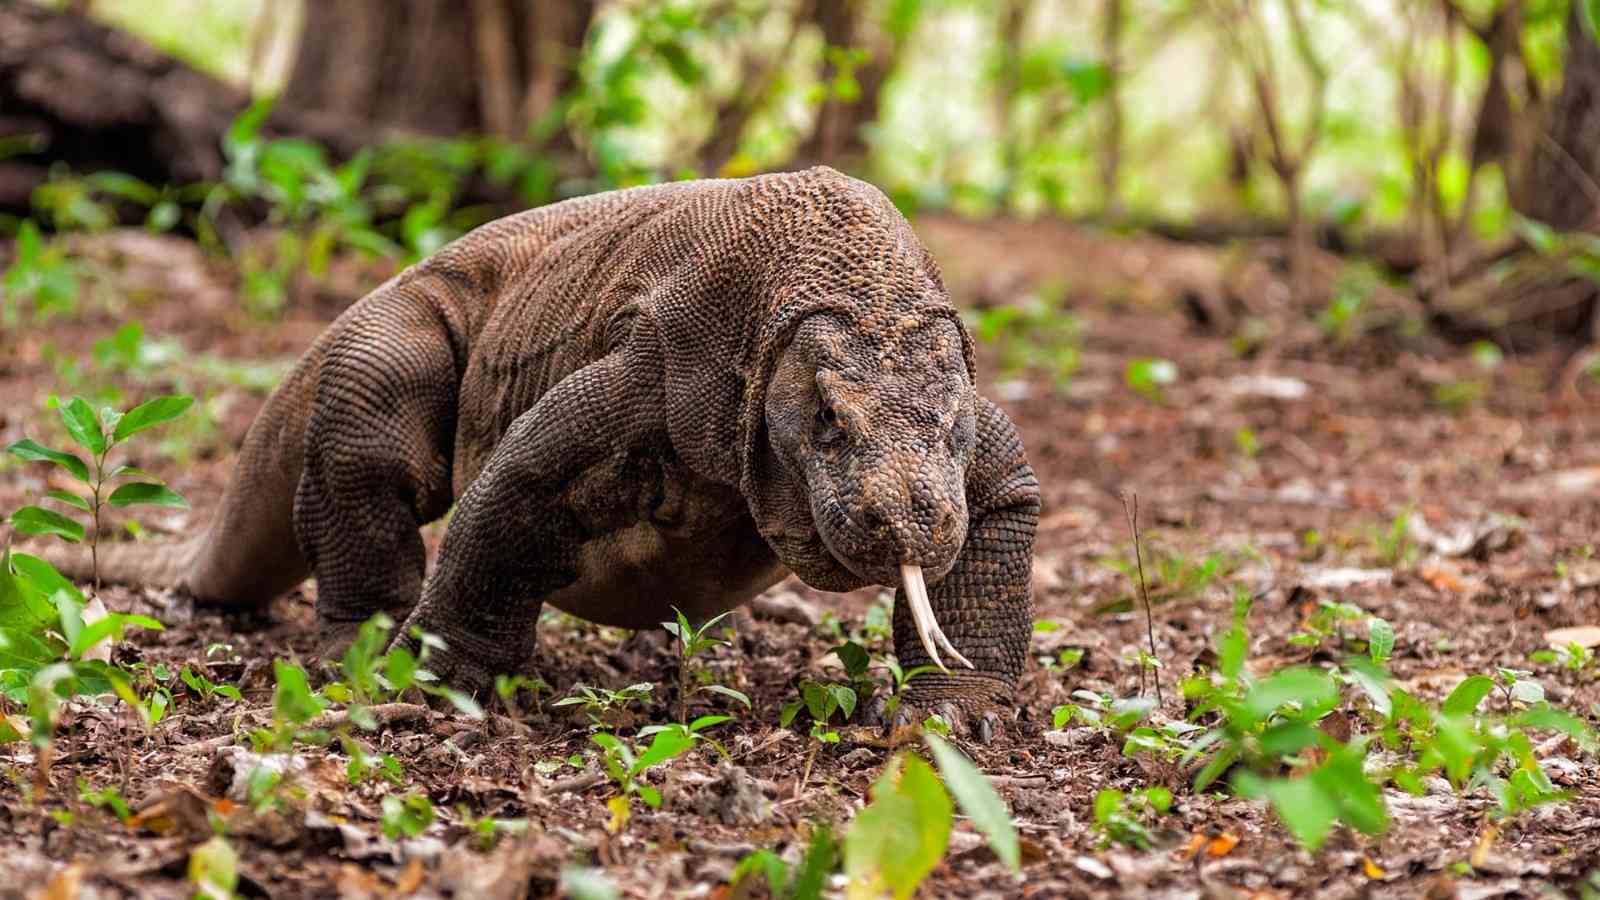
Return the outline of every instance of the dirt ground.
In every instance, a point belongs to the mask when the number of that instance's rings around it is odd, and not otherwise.
[[[1035,617],[1061,626],[1036,633],[1036,655],[1018,689],[1015,717],[990,746],[962,743],[1006,798],[1025,844],[1022,875],[1007,874],[968,823],[959,822],[949,853],[919,897],[1422,897],[1575,896],[1600,867],[1600,791],[1595,760],[1576,753],[1546,760],[1553,779],[1575,795],[1495,826],[1486,792],[1387,793],[1393,826],[1379,839],[1342,829],[1316,854],[1300,851],[1263,803],[1193,790],[1181,766],[1124,757],[1115,738],[1087,728],[1052,729],[1051,710],[1081,688],[1132,697],[1141,683],[1131,657],[1146,638],[1143,617],[1120,609],[1133,587],[1114,565],[1132,552],[1122,497],[1137,493],[1146,537],[1170,559],[1219,557],[1220,574],[1188,590],[1157,590],[1154,630],[1168,715],[1183,716],[1176,685],[1228,625],[1235,588],[1255,594],[1250,655],[1257,669],[1332,657],[1288,642],[1322,600],[1350,603],[1393,624],[1398,639],[1390,668],[1413,691],[1438,699],[1466,674],[1532,668],[1552,700],[1594,722],[1600,692],[1594,673],[1528,662],[1553,627],[1600,624],[1600,385],[1588,381],[1574,397],[1546,389],[1560,355],[1512,356],[1488,370],[1461,350],[1399,332],[1278,343],[1242,358],[1228,336],[1198,333],[1182,303],[1183,292],[1218,267],[1223,251],[1047,226],[926,220],[918,223],[961,305],[1019,302],[1041,285],[1056,285],[1081,323],[1081,368],[1064,384],[1039,371],[1002,375],[997,348],[982,346],[983,388],[1018,421],[1044,493],[1034,577]],[[382,796],[403,791],[379,779],[351,788],[339,747],[304,749],[303,799],[260,816],[228,803],[235,734],[270,716],[273,658],[309,653],[312,584],[251,616],[192,609],[165,591],[107,588],[108,605],[157,616],[168,630],[133,634],[117,653],[123,663],[206,664],[212,681],[238,685],[244,700],[203,699],[178,687],[174,709],[149,735],[123,706],[75,704],[57,739],[50,789],[29,799],[34,757],[26,744],[0,748],[0,846],[7,848],[0,896],[189,896],[188,851],[209,834],[205,811],[226,812],[245,896],[547,896],[566,863],[600,866],[626,897],[719,897],[736,861],[756,847],[796,856],[814,819],[845,826],[889,753],[876,732],[853,728],[818,753],[805,782],[809,739],[778,724],[799,676],[818,674],[838,634],[862,631],[875,592],[836,598],[790,582],[772,589],[762,614],[738,613],[736,643],[712,654],[715,675],[754,699],[751,712],[721,698],[695,707],[737,715],[715,731],[733,762],[702,748],[654,772],[663,807],[636,806],[621,833],[608,833],[610,782],[565,760],[594,751],[585,718],[567,708],[469,718],[404,707],[369,745],[400,760],[407,785],[430,796],[438,818],[420,838],[386,841],[378,827]],[[199,371],[194,360],[282,361],[304,347],[349,298],[349,286],[297,299],[281,324],[255,325],[235,312],[233,278],[167,241],[119,234],[99,239],[109,278],[101,306],[84,317],[11,335],[0,368],[0,442],[53,435],[42,401],[62,385],[49,348],[80,355],[127,318],[139,318],[151,336],[182,341],[183,356],[138,379],[117,375],[132,400],[182,384],[203,390],[217,428],[191,433],[186,454],[134,458],[189,497],[196,511],[144,516],[152,537],[196,527],[222,491],[231,452],[264,397]],[[654,681],[656,696],[620,721],[621,731],[674,718],[674,669],[664,641],[549,615],[541,626],[542,672],[560,698],[580,683],[612,688]],[[1174,809],[1155,821],[1156,848],[1102,847],[1091,809],[1097,790],[1170,786]],[[44,467],[0,464],[0,509],[11,510],[47,489]],[[1170,359],[1178,375],[1153,401],[1127,386],[1130,359]],[[78,783],[119,789],[141,818],[129,826],[79,801]],[[467,823],[481,816],[531,820],[530,832],[481,851]],[[1081,663],[1062,672],[1038,663],[1081,648]],[[1198,850],[1195,838],[1236,837]]]

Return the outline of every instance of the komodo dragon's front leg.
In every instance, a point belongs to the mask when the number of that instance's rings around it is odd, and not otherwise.
[[[967,536],[953,568],[927,591],[936,619],[957,650],[972,664],[972,669],[946,658],[947,671],[931,670],[913,678],[895,717],[898,723],[917,722],[927,712],[938,712],[954,725],[970,725],[984,742],[990,739],[996,724],[995,710],[1013,707],[1015,686],[1024,665],[1032,629],[1030,580],[1033,548],[1040,507],[1039,486],[1012,421],[991,402],[978,399],[977,446],[966,484],[969,518]],[[905,670],[932,664],[913,621],[903,586],[895,592],[894,637],[896,657]],[[872,713],[881,718],[885,710],[881,697]]]
[[[413,628],[442,637],[449,647],[431,657],[427,667],[445,681],[464,691],[481,693],[498,674],[521,671],[534,651],[534,627],[544,598],[577,580],[580,550],[586,536],[579,517],[566,501],[564,489],[593,465],[652,439],[663,428],[659,358],[648,342],[636,341],[564,378],[509,427],[483,469],[462,496],[449,523],[436,568],[423,588],[422,598],[397,637],[399,644],[418,650]]]

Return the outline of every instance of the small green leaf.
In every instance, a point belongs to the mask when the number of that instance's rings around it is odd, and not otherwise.
[[[82,397],[76,396],[58,410],[61,418],[69,434],[74,441],[97,457],[107,449],[107,442],[98,417],[92,408]]]
[[[1386,661],[1392,654],[1395,642],[1395,635],[1392,627],[1385,619],[1374,617],[1369,620],[1369,656],[1372,661],[1380,664]]]
[[[1020,847],[1015,829],[1005,804],[984,775],[960,750],[934,734],[926,734],[925,738],[949,789],[972,822],[988,839],[997,856],[1014,872],[1020,871]]]
[[[46,447],[30,439],[25,439],[14,443],[7,448],[7,452],[22,459],[30,461],[48,461],[65,468],[78,480],[87,483],[91,482],[89,471],[85,462],[74,454]]]
[[[752,707],[750,698],[745,694],[735,689],[718,684],[710,684],[699,689],[729,697],[734,700],[741,703],[748,709]]]
[[[33,535],[55,535],[75,544],[83,539],[85,532],[84,526],[60,513],[37,506],[25,506],[13,513],[9,520],[19,533]]]
[[[116,425],[114,440],[120,442],[141,431],[174,419],[187,411],[194,401],[194,397],[183,395],[168,395],[155,398],[137,406],[127,412]]]
[[[1441,713],[1450,716],[1466,715],[1475,711],[1479,704],[1494,689],[1494,681],[1487,675],[1474,675],[1465,679],[1453,689],[1441,706]]]
[[[189,508],[188,502],[179,494],[163,485],[143,482],[134,482],[119,485],[108,498],[108,502],[114,507],[124,507],[137,504],[185,509]]]
[[[53,489],[46,493],[47,497],[58,501],[85,512],[92,512],[90,503],[85,499],[68,491]]]

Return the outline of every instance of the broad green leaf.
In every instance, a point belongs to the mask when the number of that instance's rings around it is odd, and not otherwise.
[[[660,732],[655,735],[651,743],[638,757],[631,767],[630,774],[637,774],[653,766],[667,761],[679,755],[693,746],[694,740],[690,735],[682,731],[673,730]]]
[[[870,657],[866,650],[859,644],[853,641],[848,641],[832,649],[850,677],[855,678],[864,674],[870,662]]]
[[[961,751],[935,734],[924,735],[947,787],[965,813],[988,839],[997,856],[1014,872],[1020,871],[1020,848],[1015,828],[1005,804],[984,775]]]
[[[1369,657],[1375,663],[1384,663],[1392,654],[1395,642],[1395,635],[1392,627],[1385,619],[1374,617],[1369,620]]]
[[[136,504],[160,506],[185,509],[189,508],[189,503],[178,493],[162,485],[142,482],[134,482],[118,486],[108,498],[108,502],[114,507],[124,507]]]
[[[1529,709],[1517,715],[1512,721],[1513,725],[1526,728],[1557,731],[1569,735],[1582,749],[1593,753],[1596,745],[1596,736],[1594,730],[1576,716],[1563,710],[1545,705]]]
[[[58,616],[58,624],[60,632],[67,640],[69,647],[76,642],[84,627],[83,613],[85,605],[80,596],[66,590],[57,590],[50,598],[52,605],[56,608]]]
[[[1339,813],[1337,802],[1324,792],[1321,785],[1309,777],[1277,779],[1264,779],[1249,773],[1242,773],[1234,780],[1237,791],[1247,796],[1264,797],[1269,800],[1280,818],[1301,845],[1313,851],[1320,847],[1330,833]]]
[[[897,900],[908,898],[942,858],[947,847],[953,819],[952,802],[931,766],[917,755],[907,753],[893,759],[872,789],[872,802],[857,814],[844,840],[845,871],[849,877],[848,898],[874,898],[890,892]]]
[[[183,414],[194,402],[193,397],[184,395],[168,395],[155,398],[139,405],[128,411],[117,424],[114,434],[114,441],[120,442],[143,430],[171,420]]]
[[[47,563],[25,554],[13,554],[7,547],[0,555],[0,629],[8,629],[24,635],[39,635],[56,624],[56,610],[48,600],[49,596],[62,587],[64,581]],[[35,563],[57,577],[53,579],[37,577],[31,562]]]
[[[109,637],[120,640],[125,629],[130,626],[156,631],[165,630],[161,622],[147,616],[112,612],[91,623],[87,623],[70,643],[69,652],[74,658],[81,658],[85,652]]]
[[[45,560],[30,554],[16,553],[11,555],[11,566],[20,578],[36,592],[42,604],[40,608],[46,610],[50,617],[49,621],[54,623],[54,609],[48,602],[49,597],[59,591],[64,590],[73,595],[82,603],[83,596],[76,586]]]
[[[1254,721],[1259,722],[1288,703],[1297,703],[1301,709],[1300,719],[1314,719],[1338,702],[1338,690],[1330,674],[1324,670],[1301,666],[1280,669],[1257,683],[1245,697],[1244,706]]]
[[[384,675],[393,691],[403,691],[413,684],[418,666],[415,656],[406,647],[395,647],[388,652],[384,659]]]
[[[1494,680],[1486,675],[1475,675],[1467,678],[1457,685],[1441,705],[1440,711],[1447,716],[1470,715],[1494,688]]]
[[[59,408],[58,412],[69,434],[74,441],[97,457],[107,449],[106,437],[101,427],[100,420],[90,405],[81,396],[74,396],[69,402]]]
[[[10,521],[19,533],[33,535],[55,535],[73,543],[82,541],[85,533],[84,526],[63,514],[44,508],[30,505],[21,508],[12,514]]]
[[[44,446],[30,439],[25,439],[11,444],[6,451],[16,457],[30,461],[49,461],[64,468],[78,480],[86,483],[90,483],[90,474],[86,463],[76,455]]]
[[[1366,748],[1358,741],[1330,752],[1326,760],[1313,771],[1310,778],[1320,786],[1323,793],[1337,804],[1341,820],[1369,835],[1377,835],[1385,832],[1389,821],[1386,807],[1379,787],[1369,780],[1363,771],[1363,762],[1366,756]]]

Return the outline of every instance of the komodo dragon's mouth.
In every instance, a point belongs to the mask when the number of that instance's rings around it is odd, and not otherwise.
[[[941,657],[938,646],[942,646],[953,658],[971,670],[976,667],[955,648],[938,623],[931,606],[921,565],[904,563],[899,566],[903,589],[918,636],[926,653],[941,670],[948,671]]]
[[[932,609],[922,565],[902,562],[898,567],[904,595],[920,641],[929,658],[943,671],[948,672],[940,651],[941,646],[958,662],[970,669],[977,668],[956,649],[939,624]],[[859,576],[870,578],[869,574],[851,562],[851,557],[836,548],[827,531],[819,528],[817,534],[828,554],[840,565]],[[849,515],[840,510],[840,515],[846,523],[851,521]],[[829,502],[837,509],[838,501],[829,497]]]

